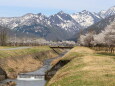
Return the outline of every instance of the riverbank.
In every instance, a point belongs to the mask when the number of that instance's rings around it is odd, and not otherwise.
[[[49,80],[46,85],[47,86],[77,86],[75,85],[82,86],[115,86],[115,55],[100,53],[88,48],[84,47],[75,47],[69,52],[61,58],[57,59],[52,62],[53,67],[47,72],[47,76],[48,75],[52,77],[47,77]],[[63,65],[62,63],[63,61]],[[64,63],[65,61],[65,65]]]
[[[34,71],[41,67],[43,65],[43,61],[46,59],[52,58],[57,56],[59,55],[52,50],[52,49],[47,46],[40,46],[38,47],[32,47],[16,49],[8,49],[4,48],[7,50],[1,50],[0,53],[0,66],[1,70],[5,71],[4,76],[8,78],[16,78],[19,73],[22,73]],[[64,51],[60,49],[58,49],[56,50],[60,52],[60,53]],[[3,76],[3,74],[0,74],[0,76]],[[2,49],[4,49],[3,46]]]
[[[10,81],[6,83],[3,84],[5,85],[0,85],[1,86],[16,86],[16,83],[11,81]]]

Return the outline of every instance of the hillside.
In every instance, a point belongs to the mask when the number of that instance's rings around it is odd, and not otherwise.
[[[71,61],[66,64],[66,65],[59,69],[56,73],[46,85],[47,86],[77,86],[75,85],[82,86],[114,86],[115,84],[115,59],[115,55],[109,54],[99,53],[91,49],[84,47],[75,47],[69,52],[61,59],[58,59],[56,60],[52,63],[55,67],[57,63],[61,61],[65,62],[69,60]],[[53,70],[48,71],[53,73]],[[58,65],[57,69],[59,67]]]

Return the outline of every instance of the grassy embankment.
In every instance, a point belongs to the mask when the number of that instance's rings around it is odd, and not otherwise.
[[[30,54],[37,53],[44,51],[50,51],[51,49],[47,46],[41,46],[37,47],[34,47],[22,49],[10,50],[0,50],[0,58],[13,57],[15,57],[21,55],[26,55]],[[16,47],[0,47],[0,49],[5,49],[14,48],[18,48]]]
[[[88,48],[84,47],[75,47],[62,58],[56,60],[51,64],[54,65],[60,60],[71,60],[70,62],[60,69],[57,72],[54,76],[47,84],[47,86],[115,86],[115,54],[100,53]]]
[[[28,72],[33,71],[37,69],[42,66],[43,62],[43,60],[51,58],[58,56],[52,49],[47,46],[40,46],[38,47],[32,47],[24,49],[8,50],[0,50],[0,67],[5,70],[5,73],[6,71],[8,77],[11,78],[16,78],[18,73]],[[2,49],[11,48],[9,47],[0,47],[0,49]],[[59,51],[60,53],[63,52],[59,49],[56,50]],[[17,48],[15,47],[11,47],[12,48]]]

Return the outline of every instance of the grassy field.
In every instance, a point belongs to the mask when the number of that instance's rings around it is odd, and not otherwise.
[[[47,84],[47,86],[115,86],[115,55],[113,54],[104,53],[100,53],[85,47],[76,47],[74,48],[69,52],[61,59],[58,59],[51,63],[53,64],[51,65],[55,65],[59,60],[72,60],[67,64],[58,71],[57,72],[54,76]]]
[[[11,46],[0,46],[0,49],[4,49],[11,48],[15,48],[15,46],[9,47]]]
[[[19,55],[25,55],[38,52],[52,50],[47,46],[37,46],[39,47],[34,47],[23,49],[9,50],[0,50],[0,58],[13,57]],[[16,47],[0,47],[0,49],[4,49],[13,48],[18,48]]]

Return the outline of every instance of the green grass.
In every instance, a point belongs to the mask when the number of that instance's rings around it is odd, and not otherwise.
[[[96,54],[98,56],[115,56],[115,54],[109,53],[101,52]]]
[[[43,51],[52,50],[47,46],[37,46],[39,47],[34,47],[23,49],[9,50],[1,50],[0,53],[0,58],[13,57],[20,55],[25,55],[39,52]]]

